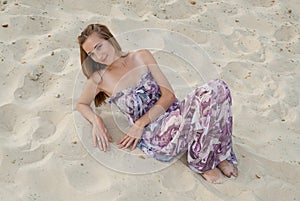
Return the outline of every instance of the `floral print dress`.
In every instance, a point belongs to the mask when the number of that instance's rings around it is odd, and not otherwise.
[[[170,161],[180,154],[187,151],[187,162],[189,167],[194,171],[200,173],[213,169],[223,160],[227,160],[234,164],[238,164],[232,146],[232,126],[231,97],[229,88],[224,81],[217,79],[196,88],[181,101],[177,100],[171,105],[167,111],[154,121],[150,123],[144,128],[143,133],[137,145],[144,153],[160,161],[166,162]],[[161,95],[160,89],[149,70],[142,75],[136,87],[128,87],[109,98],[109,103],[113,103],[119,108],[122,113],[126,115],[131,125],[148,111],[154,105]]]

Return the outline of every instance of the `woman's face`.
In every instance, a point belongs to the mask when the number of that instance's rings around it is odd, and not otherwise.
[[[117,57],[116,52],[114,48],[108,40],[105,40],[101,38],[96,34],[98,33],[94,33],[89,36],[88,37],[82,45],[82,47],[87,54],[96,62],[107,65],[110,65]]]

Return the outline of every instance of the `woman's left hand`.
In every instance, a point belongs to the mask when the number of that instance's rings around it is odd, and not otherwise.
[[[131,149],[132,150],[134,150],[136,147],[139,140],[142,135],[144,127],[140,126],[136,123],[130,128],[130,129],[126,135],[118,142],[119,146],[119,148],[124,149],[128,148],[132,143],[134,143]]]

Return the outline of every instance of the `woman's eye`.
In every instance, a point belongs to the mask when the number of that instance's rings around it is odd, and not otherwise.
[[[102,46],[102,45],[103,44],[99,45],[95,48],[98,50],[100,50]]]

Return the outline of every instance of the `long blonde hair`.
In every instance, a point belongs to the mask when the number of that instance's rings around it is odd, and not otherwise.
[[[95,33],[101,38],[108,41],[114,48],[117,54],[121,55],[121,57],[125,57],[129,54],[123,52],[119,44],[108,28],[104,25],[100,24],[90,24],[84,29],[78,37],[78,42],[80,46],[80,57],[83,74],[89,79],[91,75],[95,72],[103,69],[106,68],[106,65],[96,62],[91,58],[87,54],[82,47],[83,44],[89,36]],[[104,92],[100,92],[95,96],[94,101],[96,108],[104,103],[105,103],[105,99],[109,96]]]

